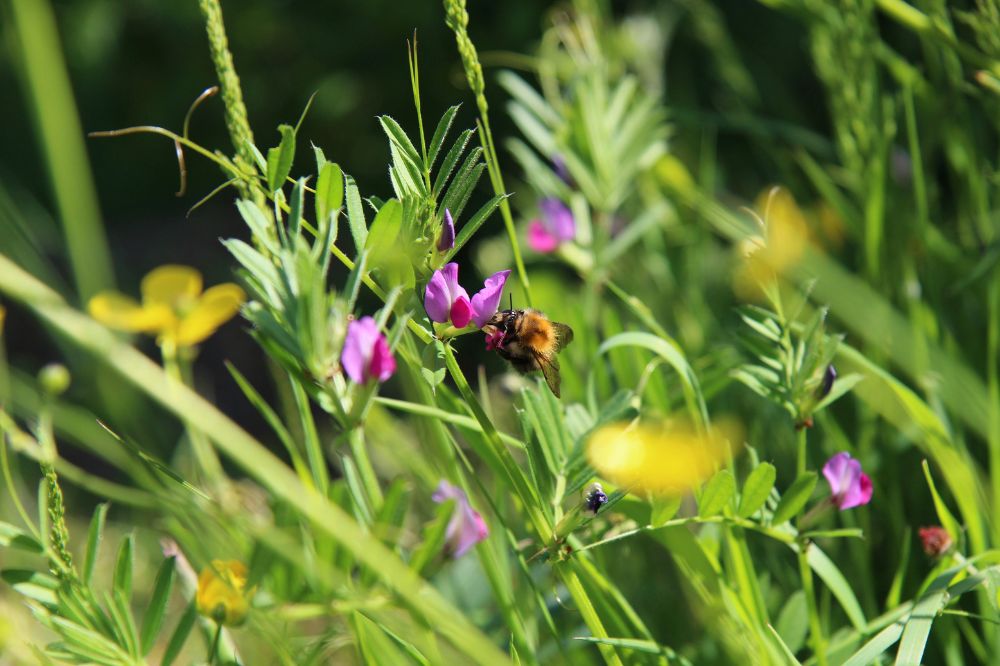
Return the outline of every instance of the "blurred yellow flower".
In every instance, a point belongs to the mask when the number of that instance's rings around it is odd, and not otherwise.
[[[204,568],[199,575],[196,596],[196,605],[198,612],[220,624],[228,626],[238,626],[244,622],[249,608],[249,602],[257,588],[245,589],[247,580],[247,568],[242,562],[235,560],[213,560],[210,565]]]
[[[737,294],[745,298],[754,298],[760,294],[762,286],[770,284],[780,275],[797,264],[805,252],[809,239],[809,231],[805,216],[789,192],[785,188],[775,187],[759,194],[754,209],[763,213],[763,224],[762,235],[751,237],[741,243],[739,249],[743,262],[736,272],[734,283]]]
[[[641,424],[615,423],[601,427],[590,436],[587,446],[587,456],[590,464],[602,477],[623,488],[658,495],[678,496],[693,490],[716,471],[729,452],[729,441],[737,444],[742,440],[737,428],[730,426],[715,427],[711,434],[700,434],[688,425],[672,424]]]
[[[117,292],[100,292],[89,301],[88,309],[92,317],[113,328],[126,331],[156,334],[160,345],[171,344],[176,347],[192,346],[209,337],[216,329],[235,315],[245,300],[245,293],[238,285],[231,283],[216,285],[203,292],[202,276],[194,268],[178,265],[164,265],[153,270],[144,277],[141,284],[142,303]]]

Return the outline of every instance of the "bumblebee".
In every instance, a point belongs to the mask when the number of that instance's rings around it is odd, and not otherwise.
[[[501,357],[510,362],[514,369],[522,373],[540,371],[553,394],[560,398],[560,377],[557,353],[573,340],[573,331],[568,325],[552,321],[539,311],[527,308],[518,310],[510,309],[497,312],[486,325],[490,342],[489,347],[496,350]]]

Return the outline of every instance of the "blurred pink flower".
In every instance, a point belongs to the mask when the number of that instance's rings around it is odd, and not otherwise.
[[[457,559],[463,555],[477,543],[487,538],[489,532],[484,520],[478,512],[471,508],[465,492],[460,488],[442,480],[432,496],[432,500],[438,504],[453,499],[456,504],[446,531],[446,548],[450,556]]]
[[[547,198],[540,201],[541,218],[533,220],[529,223],[527,240],[530,248],[539,253],[551,253],[562,243],[574,239],[576,234],[575,223],[572,213],[567,206],[557,199],[553,198]]]
[[[872,498],[872,486],[870,478],[862,472],[860,462],[853,458],[846,452],[840,452],[829,459],[823,468],[823,473],[831,488],[831,499],[840,511],[867,504]]]
[[[354,383],[363,384],[373,378],[383,382],[390,378],[396,369],[396,362],[384,336],[380,332],[376,323],[372,317],[367,316],[350,322],[348,328],[341,357],[341,365],[346,373]]]

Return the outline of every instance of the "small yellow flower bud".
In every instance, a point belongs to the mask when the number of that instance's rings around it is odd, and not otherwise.
[[[199,575],[196,596],[196,605],[199,613],[222,625],[231,626],[239,626],[245,620],[255,588],[245,590],[247,579],[247,568],[243,563],[235,560],[213,560],[211,564],[203,569]]]

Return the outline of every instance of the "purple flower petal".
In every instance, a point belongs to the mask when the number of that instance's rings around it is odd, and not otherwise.
[[[455,225],[450,210],[446,209],[444,215],[442,230],[437,243],[437,249],[442,252],[453,248],[455,243]]]
[[[396,369],[396,363],[393,355],[384,336],[379,334],[374,343],[371,356],[368,373],[370,377],[374,377],[380,382],[385,382],[393,375]]]
[[[539,253],[549,253],[554,251],[558,245],[558,239],[544,226],[540,220],[532,220],[529,224],[527,232],[527,243],[532,250]]]
[[[341,357],[341,366],[352,381],[359,384],[365,383],[368,378],[368,367],[371,361],[373,348],[380,335],[377,325],[370,316],[349,322]]]
[[[443,323],[448,321],[451,308],[451,300],[447,284],[444,276],[441,270],[434,272],[426,287],[424,305],[429,318],[434,322]]]
[[[463,490],[442,479],[431,499],[438,503],[454,499],[456,505],[446,530],[447,550],[454,559],[463,555],[477,543],[485,539],[488,535],[488,528],[480,514],[471,507]]]
[[[505,283],[511,271],[505,270],[496,273],[486,279],[484,288],[475,294],[471,300],[472,312],[472,318],[478,328],[483,328],[498,308]]]
[[[845,451],[832,456],[823,467],[823,473],[830,486],[833,502],[841,511],[866,504],[871,500],[873,490],[870,478],[862,472],[860,462],[854,459]]]
[[[539,204],[543,218],[543,222],[550,232],[560,242],[572,240],[576,236],[574,218],[569,208],[556,198],[545,198]]]

